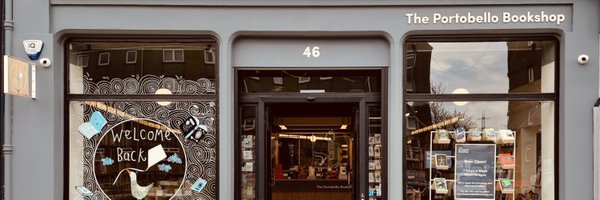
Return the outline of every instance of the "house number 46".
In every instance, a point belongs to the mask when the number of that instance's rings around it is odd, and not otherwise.
[[[308,58],[312,57],[316,57],[315,58],[320,56],[319,46],[307,46],[302,54]]]

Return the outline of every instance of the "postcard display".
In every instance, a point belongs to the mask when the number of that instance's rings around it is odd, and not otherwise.
[[[369,124],[369,163],[368,167],[369,175],[368,179],[369,181],[369,200],[375,200],[382,199],[382,181],[383,177],[382,170],[383,160],[382,145],[381,122],[381,116],[379,110],[374,109],[370,109]]]
[[[515,161],[516,146],[515,144],[516,132],[509,130],[496,130],[490,129],[466,131],[461,128],[451,131],[440,129],[430,132],[430,137],[429,152],[425,154],[428,158],[429,162],[425,162],[429,169],[429,199],[435,199],[442,196],[452,196],[456,199],[515,199],[514,191]],[[434,145],[438,146],[446,146],[448,149],[434,149]],[[453,155],[449,155],[441,152],[447,152],[451,151]],[[449,180],[453,173],[454,178]]]
[[[242,164],[241,168],[242,174],[241,173],[242,183],[242,200],[255,200],[255,188],[256,172],[254,168],[256,159],[255,158],[255,133],[256,121],[254,117],[243,119],[242,129],[241,130],[242,134],[241,141],[241,151],[242,157],[241,164]]]

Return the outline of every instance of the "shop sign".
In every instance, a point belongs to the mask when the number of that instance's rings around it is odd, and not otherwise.
[[[496,146],[493,144],[456,144],[456,150],[455,197],[457,199],[494,199],[495,189]]]
[[[498,13],[494,12],[485,11],[483,12],[451,13],[451,14],[434,12],[430,15],[418,13],[417,12],[405,13],[406,21],[409,24],[487,24],[495,24],[502,23],[506,24],[513,23],[548,23],[560,25],[566,21],[566,15],[561,13],[551,13],[544,11],[536,12],[528,11],[524,13],[519,13],[504,11]]]

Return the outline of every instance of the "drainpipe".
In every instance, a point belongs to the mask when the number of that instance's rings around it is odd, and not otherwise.
[[[4,127],[3,133],[4,139],[3,149],[4,161],[4,193],[3,200],[12,200],[12,157],[13,146],[12,143],[12,128],[13,122],[12,118],[13,112],[13,100],[11,95],[6,95],[2,94],[2,107],[4,119],[3,123]],[[5,44],[4,53],[6,55],[12,55],[12,51],[13,31],[14,27],[13,16],[13,0],[5,0],[4,9],[4,20],[3,24],[4,32],[4,46]],[[8,113],[6,111],[8,107]]]

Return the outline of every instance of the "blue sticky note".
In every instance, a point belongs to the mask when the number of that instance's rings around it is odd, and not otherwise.
[[[170,165],[166,164],[159,164],[158,166],[159,170],[164,172],[168,172],[172,170],[172,167]]]
[[[106,158],[102,158],[101,161],[104,166],[109,166],[113,164],[114,162],[114,160],[113,159],[109,157],[104,157]]]
[[[207,181],[201,178],[200,178],[192,185],[191,189],[198,192],[201,192],[206,185],[207,183]]]
[[[101,131],[98,131],[90,122],[86,122],[80,125],[79,124],[78,130],[83,136],[89,139],[90,139],[95,135],[99,133]]]
[[[90,122],[97,131],[100,132],[102,129],[107,123],[106,119],[105,119],[99,111],[95,111],[92,115],[90,119]]]
[[[174,154],[169,157],[168,157],[167,161],[172,163],[181,164],[183,163],[181,158],[179,157],[177,153],[174,153]]]

